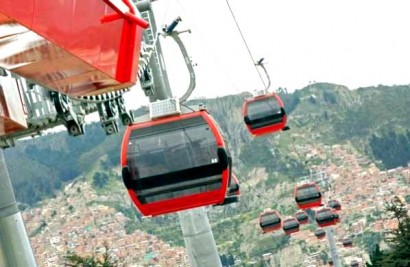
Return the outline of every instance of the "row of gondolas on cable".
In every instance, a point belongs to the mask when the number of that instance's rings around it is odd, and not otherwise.
[[[326,207],[322,202],[322,195],[318,186],[315,182],[311,182],[296,186],[294,192],[294,196],[296,203],[300,210],[295,213],[293,217],[287,217],[286,219],[282,219],[278,211],[269,209],[262,212],[259,216],[259,224],[263,233],[267,233],[276,231],[282,229],[287,236],[300,230],[300,225],[307,224],[309,221],[308,211],[314,211],[314,220],[319,227],[314,232],[315,236],[319,239],[325,238],[326,234],[324,227],[335,225],[341,221],[337,211],[341,210],[341,204],[338,200],[332,199],[327,202]],[[348,247],[352,245],[352,242],[350,238],[346,238],[342,240],[343,246]]]

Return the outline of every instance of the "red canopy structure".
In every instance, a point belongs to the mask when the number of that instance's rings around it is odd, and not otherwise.
[[[73,96],[92,95],[129,87],[136,83],[138,70],[139,54],[143,30],[149,24],[138,17],[138,12],[128,0],[90,0],[84,1],[66,0],[62,1],[50,0],[0,0],[0,66],[35,83],[56,91]]]

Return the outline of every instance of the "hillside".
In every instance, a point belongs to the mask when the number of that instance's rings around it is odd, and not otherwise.
[[[228,137],[234,160],[234,170],[240,180],[242,196],[240,203],[231,206],[211,208],[209,214],[215,237],[221,253],[245,261],[260,261],[263,253],[274,253],[271,263],[280,262],[284,266],[296,266],[303,261],[303,254],[322,251],[322,258],[327,257],[323,246],[311,239],[311,230],[316,227],[310,225],[295,238],[288,238],[282,234],[261,236],[257,224],[257,216],[266,207],[278,209],[283,215],[291,215],[297,210],[292,194],[294,183],[311,171],[324,171],[337,187],[330,192],[337,198],[357,209],[367,197],[366,203],[381,202],[383,196],[378,190],[385,186],[384,192],[397,192],[397,185],[402,185],[401,194],[410,195],[405,174],[399,173],[389,184],[385,184],[383,170],[407,165],[410,160],[410,150],[404,149],[410,145],[409,116],[410,107],[406,103],[410,96],[410,86],[376,87],[362,88],[352,91],[341,85],[318,83],[282,96],[289,118],[290,131],[257,138],[251,137],[245,128],[241,112],[243,100],[250,94],[235,95],[211,99],[192,100],[189,104],[204,103]],[[18,142],[16,147],[5,151],[5,157],[18,201],[43,207],[38,201],[53,196],[58,198],[60,187],[75,180],[92,183],[97,175],[110,177],[109,182],[98,189],[96,194],[102,197],[109,195],[119,201],[97,203],[120,212],[127,218],[123,226],[128,235],[136,231],[145,231],[173,245],[182,246],[183,242],[176,215],[163,216],[147,221],[131,208],[121,181],[117,177],[121,142],[123,127],[118,135],[105,136],[100,124],[87,125],[86,135],[74,138],[69,136],[65,132]],[[367,220],[362,230],[361,241],[363,253],[374,245],[370,241],[378,228],[374,226],[380,220],[380,205],[368,205],[369,213],[358,214],[349,209],[342,212],[343,222],[338,231],[345,233],[364,218]],[[289,255],[296,255],[289,263]],[[134,112],[144,114],[142,109]]]
[[[314,143],[336,144],[351,143],[362,153],[381,162],[380,167],[392,168],[405,165],[410,159],[410,150],[404,149],[410,140],[410,133],[407,129],[410,124],[409,107],[406,100],[410,98],[410,86],[378,87],[362,88],[352,91],[343,86],[331,84],[314,84],[290,94],[282,94],[289,117],[290,134],[283,134],[257,138],[252,138],[245,128],[241,113],[243,99],[251,94],[233,95],[214,99],[194,100],[191,104],[204,103],[226,133],[234,156],[235,167],[241,175],[245,175],[255,167],[265,167],[282,175],[285,180],[300,175],[305,175],[308,171],[303,161],[299,159],[297,147],[299,144]],[[15,148],[5,150],[5,157],[12,180],[19,201],[31,204],[53,194],[53,190],[60,188],[62,184],[93,168],[95,161],[105,155],[104,166],[108,168],[118,166],[120,153],[119,149],[124,128],[122,127],[119,134],[106,137],[98,123],[86,126],[86,134],[78,137],[72,137],[63,132],[18,142]],[[145,110],[137,110],[135,114],[142,114]],[[271,149],[261,149],[268,145]]]

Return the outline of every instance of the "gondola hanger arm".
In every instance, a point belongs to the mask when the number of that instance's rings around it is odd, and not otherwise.
[[[264,90],[264,94],[267,94],[268,92],[269,87],[270,89],[271,83],[270,77],[265,67],[263,62],[264,60],[264,58],[262,58],[256,62],[255,65],[256,66],[257,66],[261,67],[264,71],[268,81],[268,83],[265,88]]]
[[[188,88],[184,94],[179,98],[179,103],[182,103],[186,101],[192,93],[196,86],[196,79],[194,70],[192,62],[184,45],[182,41],[179,37],[179,34],[184,33],[186,32],[191,33],[191,29],[181,31],[177,31],[175,30],[176,26],[183,20],[179,17],[178,17],[168,26],[166,25],[162,28],[163,32],[159,34],[164,37],[168,37],[168,36],[172,37],[179,47],[184,59],[184,61],[188,70],[190,78],[190,82],[189,83]]]

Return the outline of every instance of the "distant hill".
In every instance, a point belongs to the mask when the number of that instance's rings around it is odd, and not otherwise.
[[[389,168],[405,165],[410,161],[410,134],[408,130],[410,125],[409,86],[381,86],[349,90],[346,86],[324,83],[316,83],[291,93],[281,95],[288,113],[291,130],[284,133],[254,138],[246,131],[241,112],[243,100],[251,95],[247,93],[210,99],[192,100],[188,104],[204,103],[227,135],[234,159],[235,171],[239,176],[245,176],[256,167],[265,167],[269,173],[274,172],[279,174],[274,178],[278,181],[293,180],[295,177],[308,174],[308,167],[298,151],[298,146],[311,143],[337,144],[352,143],[357,150],[381,162],[382,166]],[[87,125],[85,135],[74,138],[63,132],[18,142],[15,148],[6,149],[4,153],[17,199],[22,202],[32,204],[41,199],[53,195],[53,191],[59,189],[64,182],[70,181],[93,169],[98,162],[100,168],[111,168],[119,166],[120,148],[124,127],[120,127],[120,133],[110,136],[105,135],[99,123]],[[144,114],[144,108],[134,112],[138,114]]]
[[[326,167],[340,169],[336,175],[346,175],[357,184],[351,188],[353,182],[345,183],[345,177],[338,180],[339,197],[351,202],[354,208],[368,198],[363,194],[352,200],[350,194],[360,188],[361,178],[352,175],[352,165],[359,174],[370,169],[379,172],[370,161],[379,161],[378,165],[387,169],[405,165],[410,161],[409,107],[407,103],[410,98],[410,86],[375,87],[361,88],[353,91],[341,85],[317,83],[291,93],[281,95],[288,113],[290,131],[254,138],[246,131],[241,112],[242,104],[248,93],[210,99],[192,100],[187,105],[205,104],[227,136],[234,161],[234,171],[240,182],[242,195],[239,203],[230,206],[209,208],[209,216],[219,252],[230,258],[260,261],[262,254],[273,253],[275,265],[288,266],[300,266],[303,255],[324,249],[308,245],[305,238],[290,238],[278,232],[273,235],[261,235],[257,223],[258,214],[267,207],[276,209],[285,216],[292,215],[297,209],[292,194],[294,182],[314,171]],[[155,235],[167,242],[176,245],[184,245],[176,214],[145,219],[131,206],[119,174],[120,147],[124,126],[117,135],[106,136],[99,123],[87,125],[85,135],[74,138],[63,132],[18,142],[15,148],[5,150],[4,154],[18,201],[30,204],[43,205],[37,201],[55,196],[62,186],[75,179],[92,182],[103,200],[105,195],[122,201],[104,201],[97,203],[115,209],[129,219],[124,226],[128,234],[140,230]],[[360,218],[376,220],[372,214],[354,213],[346,208],[342,217],[343,223],[339,228],[347,229]],[[365,246],[370,247],[376,242],[372,231],[362,234]],[[352,156],[365,162],[362,167],[345,162]],[[315,225],[309,225],[303,228],[307,236]],[[143,108],[135,111],[136,115],[146,114],[147,110]],[[321,251],[321,257],[326,258],[328,253]],[[343,144],[343,149],[339,148],[336,144]],[[366,179],[371,185],[372,179]]]

